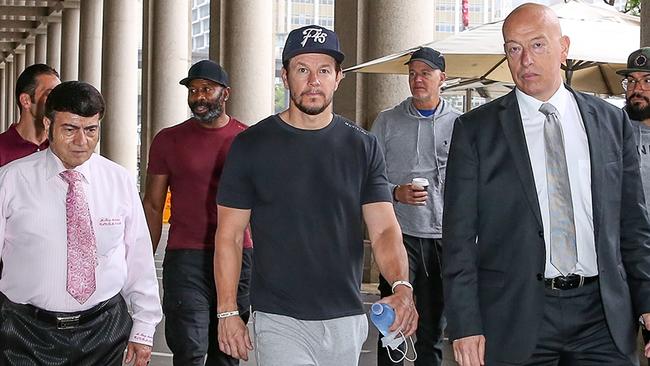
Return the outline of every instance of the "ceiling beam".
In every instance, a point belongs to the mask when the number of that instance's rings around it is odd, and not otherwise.
[[[49,7],[33,7],[17,6],[9,5],[5,6],[0,4],[0,14],[8,16],[19,16],[42,17],[47,17],[50,13]]]
[[[25,30],[29,29],[36,28],[41,24],[37,21],[23,20],[4,20],[0,19],[0,29],[12,29],[17,30],[15,29]]]

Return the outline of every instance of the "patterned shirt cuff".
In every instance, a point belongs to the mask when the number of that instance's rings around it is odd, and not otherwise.
[[[131,342],[142,344],[150,346],[153,346],[153,336],[155,331],[155,327],[145,323],[137,322],[134,320],[129,339],[130,343]]]

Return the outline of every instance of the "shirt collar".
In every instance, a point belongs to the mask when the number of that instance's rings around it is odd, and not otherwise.
[[[550,103],[557,109],[560,116],[557,116],[561,119],[565,111],[571,93],[562,84],[549,100],[545,102],[543,102],[533,97],[526,94],[517,88],[515,90],[517,100],[521,114],[522,121],[527,121],[538,118],[545,116],[539,111],[539,109],[543,103]]]
[[[61,172],[67,170],[58,156],[57,157],[49,147],[45,152],[46,166],[46,179],[50,179],[56,177],[58,177]],[[85,182],[89,184],[91,183],[90,168],[90,163],[94,156],[94,152],[87,161],[73,169],[81,173]]]

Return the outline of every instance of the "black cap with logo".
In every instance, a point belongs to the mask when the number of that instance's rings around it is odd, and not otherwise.
[[[320,53],[329,55],[335,59],[340,65],[344,59],[344,55],[341,51],[339,41],[336,33],[326,28],[315,25],[309,25],[291,31],[288,36],[282,54],[282,61],[285,62],[297,55],[307,53]]]
[[[429,66],[434,69],[438,69],[444,72],[445,70],[445,60],[443,55],[438,51],[428,47],[421,47],[421,48],[412,53],[410,60],[404,64],[407,65],[414,61],[419,61],[423,62]]]
[[[625,76],[633,72],[650,72],[650,47],[645,47],[637,50],[631,53],[628,58],[627,67],[628,68],[616,71],[617,74]]]
[[[216,62],[209,60],[201,60],[190,67],[187,77],[181,80],[179,83],[186,86],[194,79],[203,79],[212,81],[227,87],[229,86],[229,82],[228,75],[224,69]]]

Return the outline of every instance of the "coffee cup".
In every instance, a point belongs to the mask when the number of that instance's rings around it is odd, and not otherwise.
[[[424,178],[413,178],[412,182],[411,183],[414,190],[426,190],[428,189],[429,183],[428,179]]]

